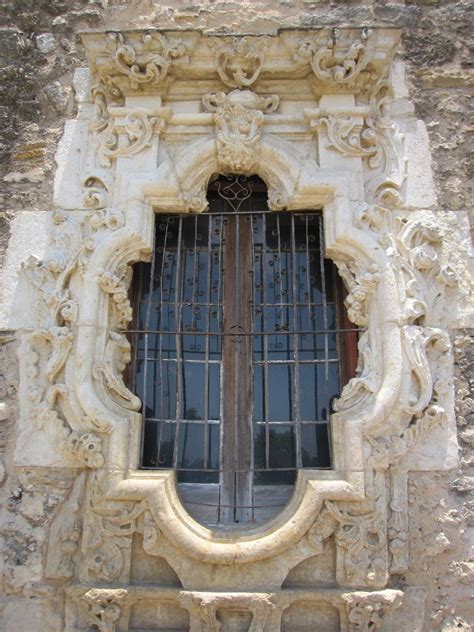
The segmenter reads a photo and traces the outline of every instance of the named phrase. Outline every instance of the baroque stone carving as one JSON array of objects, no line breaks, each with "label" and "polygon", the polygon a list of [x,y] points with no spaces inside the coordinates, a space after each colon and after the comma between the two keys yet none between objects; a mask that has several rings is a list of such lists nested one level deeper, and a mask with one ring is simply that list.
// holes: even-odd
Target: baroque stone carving
[{"label": "baroque stone carving", "polygon": [[85,474],[81,473],[77,476],[65,502],[61,505],[54,518],[51,525],[48,546],[48,551],[45,570],[47,576],[55,579],[72,577],[74,570],[74,555],[78,549],[81,536],[82,510],[81,502],[85,483]]},{"label": "baroque stone carving", "polygon": [[235,37],[213,38],[209,40],[209,46],[215,49],[215,61],[218,73],[220,78],[224,84],[232,88],[249,87],[257,81],[264,62],[265,50],[269,48],[271,43],[271,38],[267,36],[256,37],[248,36],[243,37]]},{"label": "baroque stone carving", "polygon": [[123,589],[115,589],[95,588],[89,590],[75,591],[71,593],[79,608],[89,622],[100,632],[116,632],[118,622],[120,618],[122,610],[122,606],[127,596],[127,590]]},{"label": "baroque stone carving", "polygon": [[349,292],[345,300],[349,318],[352,322],[360,326],[367,326],[367,321],[368,303],[381,277],[377,264],[370,264],[367,271],[361,270],[355,265],[351,266],[343,262],[336,261],[338,269],[348,288]]},{"label": "baroque stone carving", "polygon": [[[183,592],[180,595],[180,602],[190,613],[193,624],[199,620],[202,631],[219,632],[224,628],[218,618],[218,611],[229,610],[252,613],[252,620],[247,632],[264,632],[269,614],[275,607],[271,593],[267,594],[257,593],[252,594],[238,593]],[[197,626],[193,625],[192,629],[199,630]]]},{"label": "baroque stone carving", "polygon": [[356,592],[342,597],[346,605],[349,624],[348,632],[373,632],[383,630],[386,617],[402,604],[403,592],[396,590],[388,590],[381,593],[374,593]]},{"label": "baroque stone carving", "polygon": [[[310,35],[300,32],[262,38],[216,38],[211,45],[204,35],[182,32],[183,47],[172,33],[87,34],[85,38],[94,78],[94,119],[71,150],[80,154],[78,209],[55,212],[52,245],[42,265],[31,259],[24,269],[34,289],[37,324],[25,337],[23,365],[30,406],[25,417],[33,419],[24,432],[32,439],[46,435],[68,467],[83,469],[51,524],[47,569],[48,577],[84,582],[69,589],[82,614],[72,613],[70,629],[88,625],[109,632],[125,626],[130,606],[143,594],[188,608],[195,629],[220,629],[219,610],[232,610],[252,615],[251,631],[279,630],[278,613],[301,598],[302,591],[244,592],[273,579],[272,564],[281,563],[288,570],[335,542],[337,588],[307,591],[305,599],[345,608],[351,630],[380,630],[401,600],[401,592],[382,590],[391,573],[400,573],[407,567],[406,467],[412,455],[434,433],[446,429],[451,415],[449,339],[437,323],[446,287],[456,282],[451,271],[441,264],[442,235],[432,214],[405,209],[405,162],[403,140],[390,114],[389,65],[397,35],[383,31],[325,31]],[[290,212],[322,207],[324,213],[326,254],[336,260],[348,290],[346,301],[351,321],[360,328],[358,371],[334,406],[334,471],[300,471],[292,502],[268,529],[217,533],[191,520],[181,505],[172,471],[138,471],[140,400],[127,389],[121,377],[131,353],[126,331],[133,311],[128,295],[132,262],[145,258],[152,245],[154,212],[202,212],[206,207],[206,184],[214,173],[259,174],[268,185],[270,206]],[[186,589],[130,584],[133,535],[143,535],[143,554],[167,560]],[[308,82],[307,94],[325,95],[324,108],[306,109],[291,98],[303,82]],[[160,106],[173,76],[173,110]],[[224,85],[235,89],[227,94],[203,92],[217,89],[216,70]],[[278,87],[278,96],[268,96],[268,85]],[[288,100],[279,112],[279,97]],[[232,590],[232,581],[239,582],[239,592]],[[128,103],[116,106],[125,94]]]},{"label": "baroque stone carving", "polygon": [[355,39],[348,47],[341,48],[338,41],[341,34],[340,30],[335,28],[331,31],[327,29],[323,30],[312,40],[300,39],[294,52],[294,58],[299,61],[309,62],[316,77],[322,81],[333,81],[339,84],[347,84],[355,80],[371,61],[374,53],[376,37],[375,31],[368,29],[363,29],[359,38]]},{"label": "baroque stone carving", "polygon": [[94,136],[94,144],[100,167],[110,168],[113,160],[120,156],[133,156],[151,145],[153,134],[160,134],[165,125],[165,119],[157,114],[167,111],[160,107],[157,112],[144,108],[137,108],[130,110],[119,107],[111,107],[108,103],[107,92],[103,81],[92,89],[95,105],[95,117],[90,125],[90,129]]},{"label": "baroque stone carving", "polygon": [[158,84],[166,78],[173,60],[184,57],[187,52],[186,47],[182,40],[176,39],[171,40],[161,33],[156,32],[143,34],[139,53],[130,42],[127,42],[123,33],[108,33],[107,40],[107,49],[118,72],[128,77],[132,89],[136,89],[142,84]]},{"label": "baroque stone carving", "polygon": [[264,113],[274,112],[278,106],[278,96],[263,98],[247,90],[235,90],[227,95],[223,93],[207,95],[203,98],[203,103],[206,110],[214,112],[214,119],[216,127],[216,145],[219,169],[223,173],[236,173],[251,174],[256,168],[258,149],[258,145],[260,138],[260,128],[264,119]]}]

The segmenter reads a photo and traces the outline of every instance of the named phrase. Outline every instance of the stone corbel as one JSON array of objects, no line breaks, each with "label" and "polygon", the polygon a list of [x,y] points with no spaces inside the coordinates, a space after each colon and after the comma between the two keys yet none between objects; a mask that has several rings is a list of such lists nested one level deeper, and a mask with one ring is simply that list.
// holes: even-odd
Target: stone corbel
[{"label": "stone corbel", "polygon": [[101,34],[85,33],[81,35],[88,50],[91,66],[101,80],[109,96],[115,99],[119,98],[124,94],[136,92],[142,88],[151,89],[169,88],[172,68],[175,64],[189,64],[189,55],[198,38],[197,34],[182,34],[179,38],[174,34],[166,34],[154,31],[140,33],[132,32],[127,33],[117,32],[108,32],[105,37]]},{"label": "stone corbel", "polygon": [[218,632],[223,628],[217,616],[217,611],[230,610],[251,613],[252,618],[248,632],[265,632],[267,621],[272,611],[276,606],[274,602],[276,595],[271,593],[194,592],[182,591],[179,596],[180,604],[190,612],[190,632]]},{"label": "stone corbel", "polygon": [[133,156],[150,146],[154,135],[160,135],[171,115],[170,109],[160,107],[155,109],[139,108],[108,107],[106,113],[107,119],[94,122],[90,129],[95,133],[94,146],[101,167],[108,168],[112,166],[112,161],[121,156]]},{"label": "stone corbel", "polygon": [[261,135],[260,128],[263,123],[265,113],[274,112],[278,106],[279,100],[276,96],[263,98],[247,90],[235,90],[227,95],[223,93],[205,95],[203,99],[203,104],[206,110],[213,112],[216,129],[216,144],[218,168],[220,173],[234,173],[250,175],[258,170],[259,155],[258,154]]},{"label": "stone corbel", "polygon": [[116,632],[118,623],[122,613],[122,608],[127,596],[127,590],[123,589],[95,588],[88,589],[86,588],[81,591],[75,590],[70,592],[71,597],[73,598],[78,608],[87,622],[100,632]]},{"label": "stone corbel", "polygon": [[367,28],[362,30],[357,38],[350,39],[342,36],[339,29],[335,28],[331,30],[327,29],[322,31],[312,40],[302,38],[297,44],[294,50],[294,60],[309,63],[314,74],[319,81],[343,85],[353,83],[373,59],[376,47],[377,35],[375,31]]},{"label": "stone corbel", "polygon": [[218,74],[222,82],[227,86],[234,88],[248,87],[256,82],[260,74],[265,58],[265,51],[271,46],[271,38],[267,36],[247,36],[239,37],[209,38],[208,43],[209,47],[215,49],[215,62]]},{"label": "stone corbel", "polygon": [[400,606],[403,600],[403,593],[398,590],[385,590],[377,593],[359,592],[349,593],[341,597],[346,606],[348,623],[347,632],[382,632],[386,627],[388,617]]}]

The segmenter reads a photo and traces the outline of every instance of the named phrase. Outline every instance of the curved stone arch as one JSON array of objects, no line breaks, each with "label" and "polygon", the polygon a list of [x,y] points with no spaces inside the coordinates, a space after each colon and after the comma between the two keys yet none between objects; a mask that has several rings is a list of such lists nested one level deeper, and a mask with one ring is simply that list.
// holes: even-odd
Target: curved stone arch
[{"label": "curved stone arch", "polygon": [[[278,210],[286,208],[290,205],[296,191],[305,159],[291,144],[277,137],[268,134],[263,136],[260,142],[255,172],[244,175],[257,175],[265,181],[268,187],[269,207],[273,210]],[[203,212],[207,207],[207,190],[209,181],[212,176],[219,173],[218,156],[214,138],[206,138],[194,141],[178,154],[173,162],[173,171],[179,183],[186,210],[193,212]],[[312,166],[315,171],[320,170],[314,160],[310,160]]]},{"label": "curved stone arch", "polygon": [[[351,262],[363,277],[370,265],[376,265],[380,279],[367,298],[366,311],[383,310],[376,322],[383,328],[381,373],[384,379],[377,393],[372,394],[373,405],[370,413],[352,415],[350,408],[334,416],[335,433],[339,438],[335,451],[335,469],[330,473],[300,471],[291,503],[271,522],[260,527],[228,535],[219,530],[211,530],[193,520],[184,508],[179,497],[173,472],[140,473],[135,470],[137,451],[128,455],[129,470],[127,475],[109,480],[107,498],[113,499],[145,501],[158,528],[167,539],[191,557],[206,563],[241,564],[267,559],[280,553],[303,538],[319,514],[325,500],[361,500],[364,496],[364,478],[363,427],[381,423],[398,397],[401,379],[400,329],[397,324],[397,288],[390,260],[374,238],[354,226],[355,206],[348,197],[344,179],[339,175],[332,180],[313,163],[315,171],[312,186],[305,182],[304,200],[326,200],[323,207],[328,253],[336,262]],[[113,271],[119,264],[135,262],[150,242],[150,210],[152,205],[161,206],[153,195],[155,187],[160,190],[160,183],[135,180],[127,186],[131,204],[124,202],[127,212],[126,227],[107,239],[107,246],[90,263],[92,271],[102,266]],[[193,143],[193,151],[174,164],[175,170],[183,181],[192,174],[190,191],[206,192],[208,180],[217,171],[217,157],[213,140],[208,139]],[[293,209],[309,208],[298,199],[302,171],[295,158],[282,150],[286,143],[278,143],[279,155],[278,168],[271,171],[273,176],[283,173],[292,175],[293,195],[288,200],[288,206]],[[114,428],[107,461],[111,463],[125,463],[124,452],[117,445],[123,441],[126,446],[129,435],[123,424]],[[274,155],[276,145],[262,140],[262,156]],[[289,189],[279,176],[274,182],[274,190]],[[89,281],[99,293],[97,274],[92,273]],[[138,418],[137,414],[126,411],[125,416],[131,424]],[[134,246],[130,245],[130,223],[134,225]],[[81,388],[88,389],[86,375],[89,369],[83,368],[84,384]],[[137,210],[148,215],[141,225]],[[269,170],[260,174],[255,175],[268,176]],[[350,451],[343,448],[352,445]]]}]

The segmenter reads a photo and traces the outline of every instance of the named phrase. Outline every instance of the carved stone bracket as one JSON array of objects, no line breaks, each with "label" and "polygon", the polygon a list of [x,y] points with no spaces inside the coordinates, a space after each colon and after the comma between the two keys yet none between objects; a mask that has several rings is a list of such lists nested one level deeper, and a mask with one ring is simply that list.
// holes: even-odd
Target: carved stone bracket
[{"label": "carved stone bracket", "polygon": [[215,112],[214,117],[216,128],[216,145],[219,169],[224,173],[234,173],[251,174],[257,168],[258,156],[258,146],[261,134],[260,129],[264,119],[264,113],[274,112],[278,106],[279,101],[277,96],[264,98],[246,90],[235,90],[227,95],[223,93],[206,95],[203,99],[203,103],[206,110]]},{"label": "carved stone bracket", "polygon": [[348,632],[378,632],[385,629],[386,619],[393,611],[401,605],[403,597],[403,592],[396,590],[387,590],[380,593],[357,592],[345,595],[342,598],[346,605],[349,625],[348,626]]},{"label": "carved stone bracket", "polygon": [[[102,58],[101,61],[104,65],[104,71],[100,74],[111,96],[116,98],[121,95],[123,83],[116,76],[121,76],[126,79],[131,90],[136,90],[141,86],[155,86],[163,83],[168,76],[173,63],[178,60],[184,63],[189,61],[189,49],[182,38],[170,37],[158,32],[148,32],[132,38],[119,32],[111,32],[106,35],[105,52],[109,59]],[[114,70],[109,70],[111,65]]]},{"label": "carved stone bracket", "polygon": [[180,603],[190,612],[192,629],[213,632],[220,632],[222,625],[218,618],[218,611],[249,612],[253,616],[247,632],[264,632],[268,618],[275,605],[272,599],[276,595],[259,593],[232,593],[186,592],[182,591],[180,595]]},{"label": "carved stone bracket", "polygon": [[92,588],[72,592],[73,598],[86,619],[91,624],[100,632],[116,632],[118,622],[120,618],[122,610],[122,606],[127,596],[127,590],[122,589]]},{"label": "carved stone bracket", "polygon": [[353,82],[368,65],[371,61],[375,52],[376,32],[370,29],[363,29],[359,37],[346,46],[340,44],[341,31],[335,28],[331,30],[327,29],[323,30],[314,39],[301,39],[294,50],[294,58],[298,61],[308,62],[316,77],[320,80],[326,82],[334,82],[338,84],[347,84]]},{"label": "carved stone bracket", "polygon": [[213,38],[209,39],[208,45],[215,50],[215,62],[218,74],[223,83],[232,88],[249,87],[257,81],[263,65],[265,57],[265,50],[269,48],[271,44],[271,38],[267,36],[255,37],[251,36],[235,37]]}]

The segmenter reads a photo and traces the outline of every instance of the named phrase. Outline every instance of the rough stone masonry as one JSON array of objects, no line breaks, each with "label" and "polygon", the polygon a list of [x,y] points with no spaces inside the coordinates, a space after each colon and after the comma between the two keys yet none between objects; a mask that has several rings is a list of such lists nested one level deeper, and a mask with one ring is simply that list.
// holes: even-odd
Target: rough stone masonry
[{"label": "rough stone masonry", "polygon": [[[430,157],[422,152],[412,154],[420,163],[431,162],[436,198],[429,198],[428,210],[434,213],[443,238],[442,257],[456,273],[456,289],[441,310],[454,352],[455,410],[460,462],[450,470],[408,472],[408,512],[410,564],[406,573],[392,575],[386,589],[398,591],[410,586],[425,586],[423,632],[470,630],[474,622],[472,537],[473,511],[474,334],[470,227],[474,221],[472,152],[473,24],[474,5],[469,1],[418,0],[368,1],[285,0],[264,2],[162,2],[143,0],[59,1],[5,0],[2,7],[0,44],[2,96],[1,113],[1,201],[0,260],[3,266],[0,344],[0,454],[2,561],[2,630],[50,632],[71,629],[65,604],[71,570],[63,568],[54,578],[48,571],[48,543],[59,507],[84,484],[74,468],[39,468],[19,465],[14,456],[21,399],[27,397],[17,357],[21,356],[18,317],[13,317],[20,265],[33,255],[42,260],[54,215],[52,199],[58,147],[67,120],[76,119],[82,95],[75,93],[82,86],[72,80],[75,70],[88,67],[79,33],[157,28],[169,31],[201,31],[203,35],[276,35],[279,29],[393,27],[402,30],[397,59],[405,63],[406,94],[398,95],[399,116],[412,116],[427,127]],[[76,629],[124,630],[157,629],[158,613],[145,616],[125,628],[116,627],[123,594],[88,595],[88,615]],[[135,554],[139,568],[150,568],[172,587],[176,581],[174,573],[161,556],[145,560]],[[79,534],[73,520],[61,545],[70,559],[79,557]],[[347,624],[349,630],[379,630],[382,622],[355,619]],[[241,596],[229,592],[220,607],[233,612],[243,608]],[[222,618],[223,629],[253,630],[246,619]],[[133,545],[138,551],[137,537],[146,540],[147,526],[142,524],[140,536],[135,532]],[[321,620],[336,626],[325,603]],[[177,629],[186,629],[186,621],[176,620]],[[271,597],[258,606],[272,608]],[[403,632],[411,632],[410,623],[403,621]],[[195,591],[192,598],[211,603]],[[182,597],[182,604],[188,603],[190,593]],[[283,628],[302,630],[309,627]]]}]

